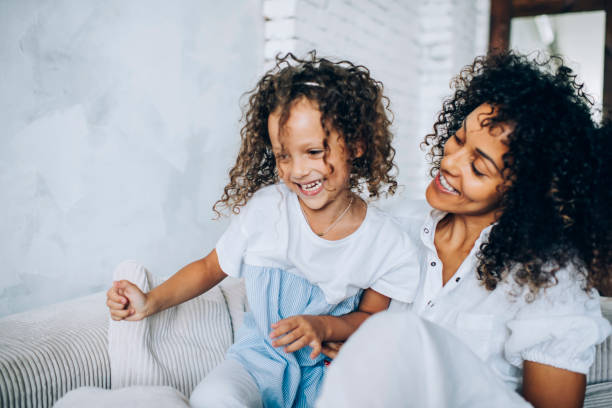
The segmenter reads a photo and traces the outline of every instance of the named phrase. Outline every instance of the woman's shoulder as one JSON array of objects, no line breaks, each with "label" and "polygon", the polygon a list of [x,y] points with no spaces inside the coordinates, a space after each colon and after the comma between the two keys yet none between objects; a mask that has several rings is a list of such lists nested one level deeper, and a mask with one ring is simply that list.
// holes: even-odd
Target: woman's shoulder
[{"label": "woman's shoulder", "polygon": [[[557,314],[561,312],[569,313],[573,313],[579,310],[590,309],[599,310],[599,296],[596,290],[585,290],[586,284],[585,274],[578,268],[572,264],[568,264],[558,270],[554,275],[550,282],[535,290],[527,285],[522,285],[519,292],[522,303],[521,312],[527,314],[546,314],[550,313]],[[511,274],[501,286],[509,290],[514,286],[512,293],[517,294],[516,285]]]}]

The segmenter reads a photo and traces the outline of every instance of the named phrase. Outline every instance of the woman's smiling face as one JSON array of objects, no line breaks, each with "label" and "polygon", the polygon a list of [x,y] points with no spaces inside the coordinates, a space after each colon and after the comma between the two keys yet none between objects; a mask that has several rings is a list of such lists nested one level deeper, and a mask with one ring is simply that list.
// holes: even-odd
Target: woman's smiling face
[{"label": "woman's smiling face", "polygon": [[496,124],[492,126],[482,126],[483,122],[495,115],[493,106],[484,103],[478,107],[467,116],[459,130],[445,142],[444,154],[440,164],[440,170],[426,190],[426,198],[430,205],[437,209],[454,214],[484,217],[491,217],[491,222],[495,221],[495,213],[499,208],[505,182],[503,156],[508,152],[507,137],[513,128],[506,124]]}]

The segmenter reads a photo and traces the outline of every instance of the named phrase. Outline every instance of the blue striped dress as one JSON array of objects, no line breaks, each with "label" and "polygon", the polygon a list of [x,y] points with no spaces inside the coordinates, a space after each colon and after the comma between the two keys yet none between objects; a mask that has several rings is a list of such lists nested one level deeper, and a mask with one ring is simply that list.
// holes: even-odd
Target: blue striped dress
[{"label": "blue striped dress", "polygon": [[313,360],[309,357],[312,349],[308,346],[292,353],[286,353],[282,347],[272,347],[269,335],[271,324],[288,317],[303,314],[341,316],[357,309],[360,297],[360,293],[350,297],[335,305],[328,304],[321,289],[302,278],[282,269],[243,265],[248,302],[251,310],[246,313],[243,324],[239,330],[236,342],[229,350],[227,357],[238,360],[254,378],[260,390],[265,407],[312,407],[317,396],[324,377],[324,358],[322,354]]}]

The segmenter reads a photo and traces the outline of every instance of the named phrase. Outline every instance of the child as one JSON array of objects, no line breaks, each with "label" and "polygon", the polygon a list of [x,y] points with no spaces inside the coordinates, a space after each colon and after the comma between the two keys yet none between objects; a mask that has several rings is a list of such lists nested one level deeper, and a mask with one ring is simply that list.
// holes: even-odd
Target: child
[{"label": "child", "polygon": [[397,184],[392,174],[394,150],[391,146],[390,123],[383,104],[382,85],[370,77],[368,70],[345,61],[337,63],[317,58],[313,52],[307,60],[301,60],[290,54],[278,60],[275,68],[263,76],[251,94],[241,134],[242,144],[235,166],[230,171],[230,181],[213,210],[219,214],[220,207],[226,207],[235,214],[228,229],[208,256],[185,267],[163,284],[145,295],[127,281],[115,282],[107,295],[112,319],[138,320],[203,293],[227,276],[244,277],[250,309],[225,362],[208,375],[191,395],[191,406],[312,406],[322,383],[326,361],[321,354],[322,342],[346,340],[369,315],[387,309],[390,299],[411,302],[418,282],[416,253],[410,239],[388,215],[368,205],[358,195],[366,187],[370,198],[394,192]]}]

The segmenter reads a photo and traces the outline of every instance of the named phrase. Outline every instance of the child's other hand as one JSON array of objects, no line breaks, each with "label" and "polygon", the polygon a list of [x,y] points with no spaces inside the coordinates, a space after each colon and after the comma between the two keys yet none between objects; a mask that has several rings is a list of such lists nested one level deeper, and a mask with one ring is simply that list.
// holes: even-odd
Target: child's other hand
[{"label": "child's other hand", "polygon": [[336,358],[337,355],[341,347],[343,346],[344,342],[324,342],[322,345],[322,353],[328,357],[332,359]]},{"label": "child's other hand", "polygon": [[[275,347],[285,346],[284,352],[293,352],[309,345],[312,349],[310,356],[313,360],[321,353],[322,345],[325,335],[325,325],[321,316],[307,315],[300,315],[287,318],[271,325],[273,330],[270,334],[270,338],[275,339],[271,344]],[[282,336],[279,340],[277,338]]]},{"label": "child's other hand", "polygon": [[145,309],[147,297],[136,285],[126,280],[113,281],[113,286],[107,292],[107,305],[109,309],[112,320],[122,320],[135,321],[143,319],[146,315],[146,309]]}]

